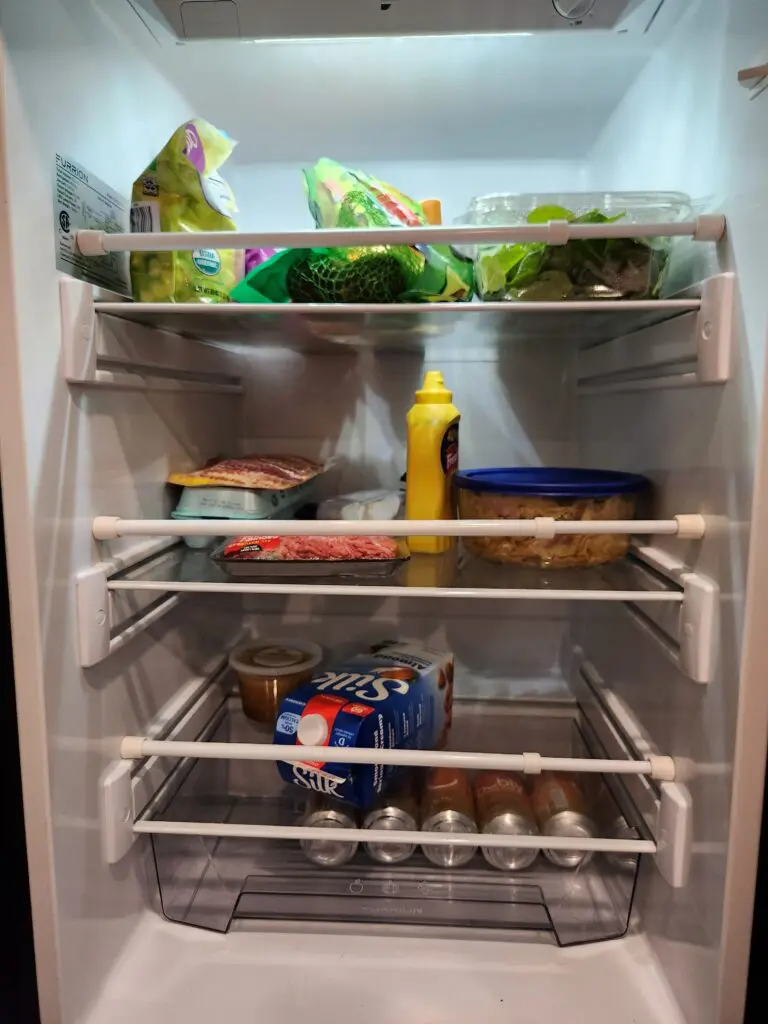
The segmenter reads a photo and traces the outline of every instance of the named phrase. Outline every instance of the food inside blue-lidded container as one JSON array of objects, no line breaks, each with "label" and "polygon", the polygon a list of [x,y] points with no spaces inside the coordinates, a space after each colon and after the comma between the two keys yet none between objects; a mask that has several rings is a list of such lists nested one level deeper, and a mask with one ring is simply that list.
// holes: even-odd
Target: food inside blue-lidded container
[{"label": "food inside blue-lidded container", "polygon": [[[546,517],[562,520],[629,520],[634,519],[638,497],[650,489],[650,481],[641,475],[602,470],[525,467],[494,467],[467,471],[457,474],[455,480],[459,519],[527,519]],[[520,564],[548,568],[597,566],[620,559],[627,553],[630,532],[623,534],[559,535],[549,539],[530,537],[465,537],[462,544],[469,553],[493,562]]]}]

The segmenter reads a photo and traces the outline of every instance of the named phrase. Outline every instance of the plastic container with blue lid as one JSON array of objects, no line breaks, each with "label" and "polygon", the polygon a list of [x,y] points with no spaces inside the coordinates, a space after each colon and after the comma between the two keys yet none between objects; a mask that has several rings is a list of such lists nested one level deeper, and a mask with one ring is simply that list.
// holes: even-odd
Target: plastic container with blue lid
[{"label": "plastic container with blue lid", "polygon": [[[536,467],[493,467],[462,472],[456,475],[455,480],[459,517],[463,519],[526,519],[546,517],[562,520],[630,520],[634,518],[638,496],[651,487],[648,479],[639,475],[602,470]],[[466,537],[462,543],[469,553],[493,562],[519,564],[549,568],[572,567],[592,567],[623,558],[627,551],[630,538],[628,534],[558,535],[551,539],[528,537]]]}]

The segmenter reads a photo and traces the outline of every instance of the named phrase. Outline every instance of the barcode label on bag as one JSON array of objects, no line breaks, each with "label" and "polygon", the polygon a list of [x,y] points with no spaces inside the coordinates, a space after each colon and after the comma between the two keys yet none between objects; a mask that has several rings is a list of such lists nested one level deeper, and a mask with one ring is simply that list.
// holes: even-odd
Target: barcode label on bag
[{"label": "barcode label on bag", "polygon": [[147,202],[133,203],[130,212],[130,228],[132,233],[143,233],[156,232],[160,231],[160,217],[159,202]]}]

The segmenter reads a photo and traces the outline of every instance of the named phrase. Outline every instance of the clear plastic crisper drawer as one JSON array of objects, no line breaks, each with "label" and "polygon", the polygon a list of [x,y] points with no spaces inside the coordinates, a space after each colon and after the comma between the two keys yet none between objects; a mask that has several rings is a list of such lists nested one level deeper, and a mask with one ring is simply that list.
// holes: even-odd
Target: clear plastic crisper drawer
[{"label": "clear plastic crisper drawer", "polygon": [[[597,853],[576,868],[559,868],[540,853],[528,870],[512,873],[490,867],[479,850],[464,867],[448,870],[434,866],[419,849],[403,864],[388,866],[371,860],[360,845],[353,859],[338,868],[321,867],[307,860],[297,840],[152,834],[151,839],[162,911],[173,922],[224,932],[238,920],[416,926],[549,934],[562,946],[619,937],[627,930],[640,854]],[[307,806],[308,791],[282,783],[274,763],[202,759],[183,762],[174,779],[168,799],[153,815],[154,820],[297,826]],[[563,704],[522,705],[490,702],[456,702],[451,747],[460,750],[513,753],[532,749],[549,756],[601,756],[602,752],[588,746],[576,706]],[[628,805],[613,777],[606,778],[598,836],[641,838],[643,825],[632,827],[618,807]],[[271,733],[246,719],[233,699],[208,737],[214,741],[271,742]]]}]

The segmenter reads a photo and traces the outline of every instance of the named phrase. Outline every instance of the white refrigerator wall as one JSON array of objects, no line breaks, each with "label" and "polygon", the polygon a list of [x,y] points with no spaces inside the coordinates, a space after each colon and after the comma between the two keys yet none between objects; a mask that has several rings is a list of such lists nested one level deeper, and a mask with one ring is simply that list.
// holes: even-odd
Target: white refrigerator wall
[{"label": "white refrigerator wall", "polygon": [[[617,108],[593,150],[592,181],[599,188],[681,189],[725,212],[729,235],[719,251],[721,267],[737,274],[734,378],[725,388],[638,392],[583,400],[577,413],[584,463],[644,472],[656,482],[660,516],[672,511],[705,512],[725,524],[699,546],[677,547],[682,557],[719,581],[722,591],[719,678],[702,688],[679,675],[632,623],[623,609],[600,608],[582,616],[581,642],[615,696],[630,706],[652,743],[665,753],[690,759],[697,765],[690,787],[694,803],[694,850],[690,882],[685,890],[672,892],[655,871],[647,872],[639,889],[639,911],[687,1018],[703,1023],[738,1020],[748,960],[744,947],[735,958],[724,939],[737,911],[742,935],[748,935],[751,894],[748,865],[753,865],[759,820],[759,782],[748,814],[730,815],[734,798],[734,762],[743,765],[748,784],[763,777],[766,708],[753,702],[765,682],[742,666],[749,531],[762,410],[768,304],[765,299],[763,242],[768,226],[765,186],[768,174],[768,92],[753,99],[737,82],[738,69],[756,64],[768,37],[768,7],[759,0],[699,0],[682,19]],[[738,705],[750,707],[754,732],[744,732],[735,751]],[[753,576],[765,570],[752,564]]]},{"label": "white refrigerator wall", "polygon": [[[238,400],[228,396],[175,397],[122,392],[69,390],[61,375],[58,276],[54,269],[53,177],[55,152],[71,155],[125,195],[133,178],[169,136],[169,128],[193,113],[183,98],[149,66],[132,34],[134,19],[123,0],[113,0],[113,15],[125,22],[123,37],[83,0],[4,0],[0,8],[3,54],[4,219],[0,271],[4,314],[2,328],[3,372],[0,376],[0,453],[10,581],[28,848],[42,1008],[46,1024],[82,1019],[147,901],[142,877],[132,857],[112,869],[103,864],[98,821],[98,779],[105,766],[117,756],[118,738],[127,730],[142,729],[182,683],[208,669],[239,624],[240,603],[187,601],[170,617],[99,668],[83,673],[77,662],[73,575],[100,558],[88,526],[94,514],[111,511],[145,516],[168,514],[163,481],[169,464],[191,464],[202,454],[231,447],[240,434]],[[183,364],[191,368],[196,358],[187,344]]]},{"label": "white refrigerator wall", "polygon": [[[344,493],[370,487],[397,490],[405,469],[406,415],[426,369],[441,369],[462,414],[460,429],[460,466],[465,469],[501,465],[575,465],[578,460],[573,399],[567,378],[573,352],[568,342],[502,344],[497,352],[475,348],[479,340],[472,325],[456,325],[452,332],[431,343],[427,354],[403,352],[328,355],[256,349],[251,352],[244,412],[246,427],[244,451],[289,451],[334,463],[320,486],[320,494]],[[369,640],[393,635],[429,638],[434,642],[449,644],[458,657],[457,692],[488,696],[523,692],[542,681],[547,690],[558,671],[559,647],[569,609],[555,602],[483,602],[484,608],[470,607],[478,602],[440,601],[425,605],[414,600],[382,602],[366,597],[342,607],[339,599],[308,604],[286,600],[280,607],[283,618],[321,641],[333,631],[342,639],[367,632]],[[280,622],[262,615],[258,624],[262,632],[273,632]]]},{"label": "white refrigerator wall", "polygon": [[[349,165],[373,175],[417,199],[436,197],[442,201],[443,224],[449,225],[465,212],[471,197],[497,192],[572,192],[588,187],[589,162],[581,159],[512,159],[486,160],[472,159],[418,160],[366,159],[363,146],[349,158]],[[312,166],[316,158],[324,155],[340,159],[327,143],[322,149],[308,156],[306,162],[274,163],[269,161],[244,163],[237,149],[225,174],[236,195],[239,208],[238,225],[244,230],[300,230],[314,225],[305,198],[302,172],[303,166]]]},{"label": "white refrigerator wall", "polygon": [[529,37],[395,38],[232,44],[220,40],[182,47],[157,28],[159,46],[148,46],[149,55],[166,76],[180,87],[199,113],[240,140],[236,160],[244,165],[309,164],[324,155],[376,173],[395,163],[432,164],[583,160],[621,97],[639,73],[655,44],[654,36],[564,32]]}]

